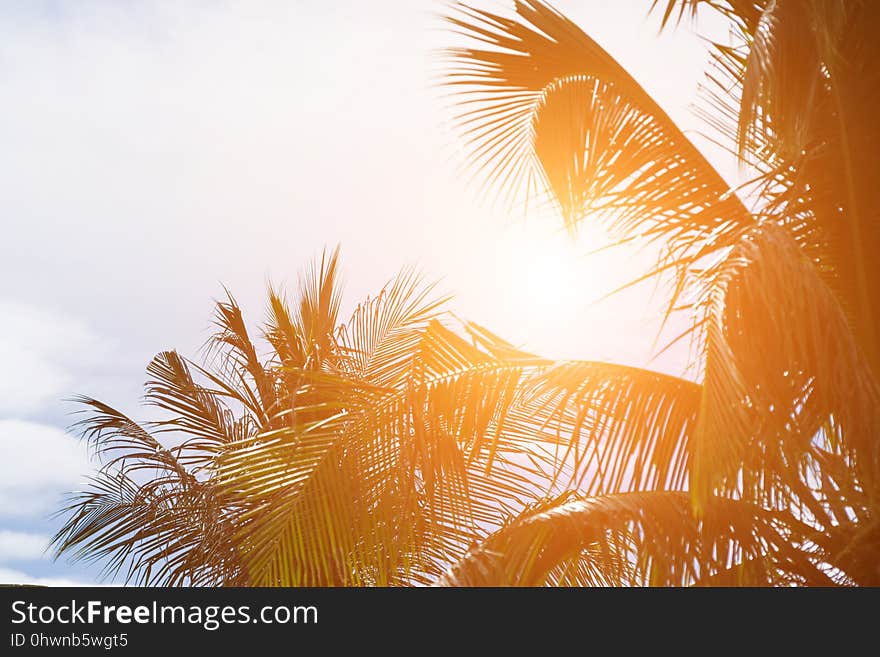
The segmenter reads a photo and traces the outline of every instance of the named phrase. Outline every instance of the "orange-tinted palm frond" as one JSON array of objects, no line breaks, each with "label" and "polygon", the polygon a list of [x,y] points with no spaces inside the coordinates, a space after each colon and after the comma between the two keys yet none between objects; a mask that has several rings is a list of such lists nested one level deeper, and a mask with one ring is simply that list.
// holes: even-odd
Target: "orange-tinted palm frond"
[{"label": "orange-tinted palm frond", "polygon": [[333,357],[335,350],[334,332],[336,328],[341,298],[341,291],[338,266],[339,250],[338,246],[332,251],[322,253],[320,263],[316,263],[300,278],[299,311],[295,319],[298,330],[309,350],[307,367],[318,369],[325,360]]},{"label": "orange-tinted palm frond", "polygon": [[[801,510],[825,528],[866,512],[865,505],[876,486],[879,463],[876,432],[880,422],[880,390],[864,354],[849,329],[847,319],[836,298],[789,234],[769,222],[734,248],[728,259],[708,275],[706,367],[699,423],[695,433],[692,490],[697,508],[715,492],[741,495],[757,503],[773,507],[806,506]],[[842,460],[842,469],[826,467],[834,455]],[[849,501],[835,504],[834,497],[843,495]]]},{"label": "orange-tinted palm frond", "polygon": [[516,18],[508,18],[462,4],[448,19],[456,31],[468,37],[475,45],[447,50],[451,62],[447,83],[461,99],[458,122],[468,143],[473,164],[482,170],[489,184],[509,195],[547,189],[570,225],[596,212],[608,216],[620,234],[662,238],[684,251],[712,237],[717,242],[752,220],[728,186],[650,96],[611,56],[567,18],[536,0],[515,2]]},{"label": "orange-tinted palm frond", "polygon": [[880,176],[876,153],[880,145],[880,128],[874,118],[880,99],[880,73],[876,64],[880,54],[875,27],[880,17],[880,5],[867,1],[840,2],[833,0],[810,2],[782,0],[767,5],[743,66],[743,88],[738,126],[740,144],[763,140],[777,164],[764,191],[768,204],[767,213],[790,229],[840,300],[859,343],[877,373],[880,369],[880,266],[875,255],[880,248],[880,232],[877,228],[880,205],[876,190]]},{"label": "orange-tinted palm frond", "polygon": [[511,411],[507,431],[521,435],[524,451],[536,450],[535,438],[540,437],[544,447],[552,450],[552,460],[546,470],[553,473],[551,489],[562,490],[575,489],[589,496],[640,490],[681,489],[687,485],[690,466],[690,441],[696,424],[701,386],[684,379],[637,368],[605,363],[576,361],[556,364],[532,377],[526,384],[523,403]]},{"label": "orange-tinted palm frond", "polygon": [[[694,585],[736,569],[742,583],[754,585],[789,583],[826,584],[832,582],[814,562],[815,554],[792,546],[792,520],[741,501],[717,498],[711,501],[711,511],[700,521],[692,516],[687,492],[653,491],[580,498],[569,495],[539,503],[488,538],[447,571],[439,583],[448,586],[538,586],[558,583],[558,578],[586,560],[596,579],[580,583],[598,585],[611,584]],[[773,566],[760,568],[749,567],[749,561],[765,559]]]},{"label": "orange-tinted palm frond", "polygon": [[[384,584],[414,581],[438,574],[451,555],[463,553],[464,547],[481,535],[481,524],[499,524],[505,498],[512,504],[533,494],[533,484],[508,456],[496,430],[506,409],[514,403],[520,380],[530,362],[499,361],[420,311],[410,315],[420,325],[415,343],[406,338],[414,324],[401,321],[403,340],[353,336],[365,307],[358,309],[348,335],[353,343],[374,345],[362,355],[372,355],[367,361],[357,358],[359,377],[302,372],[316,399],[328,400],[320,409],[331,414],[316,424],[255,436],[224,458],[220,471],[225,490],[247,508],[240,533],[250,546],[244,558],[250,576],[263,585],[340,584]],[[397,320],[376,318],[366,326],[389,326]],[[397,313],[397,304],[380,303],[376,310]]]}]

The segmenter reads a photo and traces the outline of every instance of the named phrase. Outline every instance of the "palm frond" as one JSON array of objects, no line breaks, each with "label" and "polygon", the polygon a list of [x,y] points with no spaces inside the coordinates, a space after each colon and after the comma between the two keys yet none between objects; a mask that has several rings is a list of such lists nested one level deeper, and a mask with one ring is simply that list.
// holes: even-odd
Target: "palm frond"
[{"label": "palm frond", "polygon": [[112,577],[123,571],[125,581],[145,584],[219,584],[239,581],[240,573],[231,542],[231,517],[223,507],[210,482],[197,479],[185,466],[179,449],[167,449],[148,431],[126,416],[105,404],[89,398],[79,398],[91,414],[76,425],[104,462],[103,467],[92,477],[84,490],[70,495],[67,505],[57,513],[68,517],[51,541],[57,557],[65,553],[75,560],[102,562],[104,574]]},{"label": "palm frond", "polygon": [[86,407],[78,411],[88,415],[73,425],[72,429],[78,432],[91,448],[94,454],[106,467],[130,469],[135,468],[152,469],[169,473],[183,481],[189,479],[190,475],[183,463],[175,453],[165,448],[163,444],[145,428],[118,410],[100,401],[84,396],[77,396],[72,400]]},{"label": "palm frond", "polygon": [[426,285],[421,276],[411,269],[404,269],[400,274],[386,284],[377,296],[367,299],[357,306],[350,319],[339,331],[339,350],[345,356],[339,366],[347,372],[381,386],[395,386],[405,376],[409,363],[408,355],[415,349],[428,322],[438,317],[449,297],[434,296],[434,285]]},{"label": "palm frond", "polygon": [[177,432],[186,436],[186,441],[176,449],[188,466],[210,462],[212,454],[222,451],[229,443],[240,439],[257,430],[251,414],[244,414],[239,419],[223,401],[224,394],[195,382],[189,363],[174,351],[167,351],[156,355],[146,369],[151,378],[147,381],[145,399],[147,404],[167,412],[172,416],[168,419],[154,422],[153,426],[158,433]]},{"label": "palm frond", "polygon": [[[711,273],[707,305],[708,321],[705,380],[699,418],[694,439],[694,465],[691,486],[697,508],[716,491],[736,492],[754,501],[775,506],[809,502],[813,494],[804,470],[822,463],[813,463],[819,449],[842,456],[861,481],[850,493],[877,483],[878,451],[874,437],[880,421],[880,391],[866,358],[850,331],[845,315],[836,298],[789,235],[774,224],[766,224],[734,249],[727,260]],[[812,506],[817,521],[825,525],[847,520]]]},{"label": "palm frond", "polygon": [[[379,358],[406,364],[403,372],[390,376],[387,366],[363,368],[386,384],[379,387],[364,379],[324,373],[304,373],[316,399],[331,400],[321,410],[332,414],[318,422],[251,438],[223,459],[220,470],[224,488],[246,508],[242,530],[250,545],[246,559],[249,574],[262,584],[347,583],[373,582],[386,583],[413,576],[416,571],[439,571],[434,559],[447,558],[479,535],[479,523],[497,521],[504,498],[513,500],[532,492],[530,481],[506,460],[493,427],[515,400],[518,381],[529,363],[498,361],[432,319],[421,328],[417,344],[402,341],[384,345]],[[397,306],[382,303],[377,309],[396,314]]]},{"label": "palm frond", "polygon": [[669,488],[679,489],[687,485],[690,467],[690,443],[697,420],[701,387],[687,380],[633,367],[604,363],[575,361],[556,364],[536,374],[524,384],[524,401],[510,412],[506,429],[510,437],[519,436],[523,452],[533,452],[541,446],[548,450],[544,471],[551,473],[548,488],[574,489],[588,495]]},{"label": "palm frond", "polygon": [[[539,503],[488,538],[447,571],[439,583],[446,586],[538,586],[558,582],[556,576],[586,561],[598,576],[588,583],[691,585],[736,568],[751,585],[794,581],[821,585],[831,581],[813,562],[813,555],[791,546],[789,520],[742,501],[713,498],[710,512],[700,521],[692,516],[687,492],[653,491],[580,498],[568,496]],[[771,568],[748,568],[749,561],[764,558],[775,565]]]},{"label": "palm frond", "polygon": [[319,368],[323,361],[332,357],[335,350],[334,337],[341,298],[338,264],[340,246],[338,246],[330,252],[322,252],[320,263],[316,262],[300,279],[299,306],[295,321],[298,331],[308,348],[306,367]]},{"label": "palm frond", "polygon": [[[665,0],[661,25],[661,29],[671,25],[674,19],[676,26],[686,17],[693,22],[696,18],[700,7],[707,7],[719,13],[727,18],[733,23],[751,31],[755,29],[767,0]],[[652,12],[661,5],[661,0],[653,0],[651,7]]]},{"label": "palm frond", "polygon": [[564,16],[536,0],[515,2],[516,18],[511,19],[462,4],[448,19],[454,29],[478,45],[448,50],[451,63],[446,83],[457,93],[462,110],[457,119],[468,144],[473,165],[483,171],[489,184],[508,194],[528,190],[548,189],[570,226],[595,213],[609,216],[612,227],[624,236],[639,234],[646,238],[663,238],[681,255],[710,237],[717,241],[751,223],[750,216],[728,186],[643,88],[600,46]]},{"label": "palm frond", "polygon": [[739,144],[760,140],[768,145],[766,150],[776,161],[764,190],[768,214],[791,230],[841,301],[857,339],[876,372],[880,369],[880,270],[873,255],[880,247],[880,232],[877,228],[880,205],[875,192],[880,173],[875,154],[880,146],[880,130],[873,119],[880,96],[880,76],[874,63],[880,54],[874,28],[880,16],[874,2],[774,2],[764,9],[742,71],[743,87],[738,126]]},{"label": "palm frond", "polygon": [[242,310],[231,294],[227,290],[227,301],[217,301],[215,308],[214,324],[217,329],[205,344],[206,360],[210,359],[214,365],[211,371],[192,365],[230,400],[240,404],[250,412],[257,426],[262,427],[268,425],[270,413],[276,404],[272,382],[261,361],[244,320]]}]

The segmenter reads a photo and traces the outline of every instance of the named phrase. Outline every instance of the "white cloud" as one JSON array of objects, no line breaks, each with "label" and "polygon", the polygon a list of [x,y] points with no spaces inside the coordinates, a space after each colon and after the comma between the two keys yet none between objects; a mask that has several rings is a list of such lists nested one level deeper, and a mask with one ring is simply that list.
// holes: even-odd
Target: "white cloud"
[{"label": "white cloud", "polygon": [[38,559],[42,557],[50,539],[47,535],[7,530],[0,529],[0,561],[31,560]]},{"label": "white cloud", "polygon": [[24,572],[8,568],[0,567],[0,584],[24,584],[54,587],[67,587],[94,586],[94,583],[65,578],[43,577],[34,577]]},{"label": "white cloud", "polygon": [[15,302],[0,299],[0,360],[4,364],[0,370],[0,415],[23,415],[36,411],[68,394],[71,381],[70,369],[95,355],[98,344],[97,339],[82,322],[56,313]]},{"label": "white cloud", "polygon": [[57,428],[36,423],[17,420],[0,420],[0,453],[4,454],[0,462],[0,516],[25,516],[39,514],[54,510],[62,493],[74,489],[92,469],[85,446],[76,439]]},{"label": "white cloud", "polygon": [[[498,231],[518,218],[478,203],[448,160],[461,155],[449,129],[450,112],[433,87],[438,62],[431,49],[455,44],[436,18],[434,2],[174,2],[154,0],[137,3],[68,3],[47,13],[41,3],[0,3],[0,177],[4,182],[0,214],[10,218],[8,233],[0,243],[0,273],[16,281],[17,293],[94,319],[103,334],[120,336],[128,351],[141,339],[149,348],[201,344],[212,295],[220,293],[218,281],[228,285],[245,306],[262,307],[264,276],[287,282],[320,246],[342,240],[350,301],[372,292],[401,265],[417,262],[457,295],[455,311],[519,342],[522,322],[541,318],[525,347],[553,356],[598,357],[580,326],[598,326],[613,341],[621,312],[579,313],[571,322],[519,306],[514,314],[497,311],[498,284],[490,267]],[[702,81],[705,43],[685,30],[656,35],[658,18],[645,22],[643,3],[605,3],[568,0],[563,8],[607,45],[688,131],[698,126],[689,107],[697,81]],[[64,387],[64,373],[53,359],[34,360],[18,349],[17,366],[45,384],[45,394],[25,386],[12,389],[9,402],[34,408]],[[599,284],[608,292],[624,280],[593,258],[592,278],[585,292],[566,280],[583,297]],[[641,293],[622,321],[639,321],[645,295]],[[727,30],[720,16],[710,36],[722,38]],[[626,334],[616,342],[628,353],[634,338]],[[638,335],[649,351],[654,330]],[[548,233],[560,227],[556,216],[546,224]],[[632,253],[620,251],[615,262],[624,262]],[[586,242],[583,251],[602,245]]]}]

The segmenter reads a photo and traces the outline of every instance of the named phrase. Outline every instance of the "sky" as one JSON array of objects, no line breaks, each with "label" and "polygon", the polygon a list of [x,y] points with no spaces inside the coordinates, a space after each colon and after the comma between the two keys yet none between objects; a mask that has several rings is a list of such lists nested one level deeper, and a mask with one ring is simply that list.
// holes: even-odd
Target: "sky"
[{"label": "sky", "polygon": [[[228,286],[256,326],[263,318],[268,280],[295,289],[297,273],[325,246],[341,245],[347,311],[404,267],[412,264],[454,297],[450,309],[533,351],[552,358],[601,359],[682,373],[687,355],[679,348],[652,359],[664,297],[648,283],[600,301],[605,294],[641,274],[653,255],[625,247],[588,255],[608,242],[600,226],[588,225],[572,240],[557,217],[506,211],[481,198],[460,168],[461,154],[447,102],[435,84],[439,68],[435,49],[455,43],[438,18],[444,4],[431,0],[315,1],[111,1],[13,0],[0,5],[0,413],[0,582],[72,584],[98,582],[100,568],[53,560],[44,553],[64,491],[75,490],[91,467],[86,450],[67,429],[76,420],[69,397],[86,393],[143,419],[138,403],[146,365],[155,353],[171,347],[194,357],[209,334],[212,305]],[[707,48],[690,26],[658,35],[659,16],[647,16],[651,1],[558,0],[556,6],[584,28],[634,75],[730,181],[735,175],[735,163],[701,137],[691,107],[707,61]],[[700,33],[721,38],[725,29],[718,16],[700,15]],[[498,9],[503,3],[475,0],[481,6]]]}]

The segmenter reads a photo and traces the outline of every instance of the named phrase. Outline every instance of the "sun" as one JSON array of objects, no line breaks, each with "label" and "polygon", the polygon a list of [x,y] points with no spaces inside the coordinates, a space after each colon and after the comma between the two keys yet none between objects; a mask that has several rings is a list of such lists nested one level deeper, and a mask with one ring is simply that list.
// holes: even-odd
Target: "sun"
[{"label": "sun", "polygon": [[549,222],[524,222],[510,227],[502,237],[499,247],[503,252],[500,256],[509,272],[509,289],[526,307],[538,310],[562,312],[566,309],[592,302],[599,292],[596,286],[596,273],[591,265],[582,240],[573,237]]},{"label": "sun", "polygon": [[546,212],[525,218],[499,217],[485,235],[478,256],[468,260],[463,294],[455,297],[462,315],[493,329],[509,342],[529,352],[556,359],[618,360],[631,363],[642,362],[650,356],[655,333],[642,340],[642,327],[648,322],[659,331],[662,311],[654,302],[652,285],[627,286],[638,279],[656,262],[653,252],[618,244],[598,221],[584,220],[574,236],[566,231],[559,216]]},{"label": "sun", "polygon": [[513,327],[516,339],[533,348],[544,347],[558,335],[571,332],[589,306],[605,292],[602,285],[608,281],[596,267],[596,261],[585,254],[588,249],[584,240],[575,238],[560,229],[558,221],[524,221],[509,223],[496,237],[493,244],[492,258],[487,262],[496,295],[491,304],[507,316],[498,318],[504,325]]},{"label": "sun", "polygon": [[530,308],[559,311],[570,303],[579,303],[577,291],[582,282],[576,275],[578,268],[568,257],[566,252],[556,249],[546,249],[534,248],[530,254],[524,256],[513,280],[513,291],[525,301]]}]

